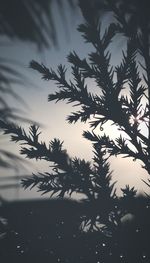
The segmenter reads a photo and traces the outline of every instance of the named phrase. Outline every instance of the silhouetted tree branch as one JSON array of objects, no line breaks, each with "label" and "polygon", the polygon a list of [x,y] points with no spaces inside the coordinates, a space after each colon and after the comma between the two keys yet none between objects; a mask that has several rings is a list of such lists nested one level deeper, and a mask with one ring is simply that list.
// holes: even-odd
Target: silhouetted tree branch
[{"label": "silhouetted tree branch", "polygon": [[[86,59],[82,59],[74,52],[70,53],[68,57],[71,67],[73,80],[68,81],[66,78],[66,66],[59,65],[56,72],[52,69],[48,69],[46,66],[35,61],[31,61],[30,67],[39,72],[44,80],[51,80],[55,82],[59,90],[47,97],[49,101],[57,101],[65,100],[69,103],[80,106],[81,110],[73,113],[66,118],[70,124],[79,120],[83,123],[90,119],[92,131],[83,132],[83,137],[91,141],[93,146],[93,164],[77,158],[71,158],[62,147],[62,143],[57,139],[51,140],[48,146],[43,142],[39,142],[39,133],[38,129],[35,125],[31,126],[28,134],[20,127],[1,121],[0,126],[4,131],[5,134],[12,134],[11,140],[26,145],[20,149],[22,154],[31,159],[43,159],[53,163],[53,171],[50,173],[42,173],[23,180],[23,185],[25,188],[37,186],[43,193],[51,192],[59,197],[64,197],[66,193],[71,194],[75,192],[84,194],[86,197],[86,201],[93,205],[95,212],[91,215],[84,218],[84,227],[102,230],[107,228],[113,233],[120,224],[121,218],[127,211],[120,207],[116,211],[115,206],[118,199],[115,193],[114,183],[111,182],[111,175],[108,162],[110,156],[114,155],[116,156],[121,154],[125,157],[132,157],[134,160],[139,159],[143,162],[143,166],[150,174],[149,145],[149,136],[144,135],[140,126],[141,122],[144,122],[149,131],[149,97],[147,94],[149,86],[147,76],[140,74],[139,64],[144,69],[147,75],[149,74],[143,62],[138,63],[138,55],[145,59],[145,53],[142,52],[138,44],[140,38],[137,31],[140,28],[129,31],[127,36],[126,31],[130,24],[122,15],[128,13],[121,1],[105,1],[103,6],[99,5],[106,12],[112,10],[115,15],[116,21],[109,24],[104,33],[102,35],[102,29],[100,24],[99,13],[93,4],[88,1],[84,10],[84,1],[80,1],[80,6],[85,19],[85,23],[81,24],[78,29],[85,41],[93,45],[94,51],[90,52]],[[126,35],[127,48],[122,53],[122,59],[119,65],[115,67],[111,65],[111,57],[110,44],[114,39],[114,35],[123,33]],[[95,128],[99,127],[101,132],[103,129],[103,124],[110,121],[117,126],[120,133],[113,141],[109,136],[96,134]],[[88,91],[87,78],[92,78],[97,85],[99,94],[95,95]],[[136,193],[135,189],[128,186],[123,190],[123,197],[129,200],[134,198]],[[144,38],[146,33],[142,32]]]},{"label": "silhouetted tree branch", "polygon": [[[46,173],[34,174],[30,178],[26,178],[21,181],[25,189],[29,187],[32,189],[33,187],[37,186],[39,191],[43,194],[50,192],[52,196],[63,197],[67,194],[71,195],[74,193],[79,193],[84,194],[86,199],[93,204],[97,206],[97,208],[94,215],[90,214],[90,217],[84,218],[84,228],[90,225],[90,230],[97,226],[99,221],[112,231],[115,227],[116,221],[115,223],[116,218],[114,216],[114,222],[110,216],[113,212],[116,201],[116,196],[114,187],[115,183],[111,183],[111,174],[109,170],[109,166],[103,155],[103,150],[101,153],[101,148],[98,143],[94,145],[94,156],[93,160],[94,164],[93,167],[90,163],[78,158],[70,158],[62,146],[62,142],[57,139],[50,141],[48,148],[45,143],[39,141],[39,134],[38,127],[32,125],[28,134],[20,127],[2,122],[0,124],[6,135],[7,134],[12,134],[11,140],[15,142],[19,142],[23,145],[20,152],[28,158],[31,159],[43,159],[52,163],[52,173]],[[105,212],[101,209],[105,205]],[[118,225],[121,216],[118,218]],[[101,216],[99,219],[99,213]],[[104,229],[103,225],[102,229]]]},{"label": "silhouetted tree branch", "polygon": [[[75,122],[80,119],[83,122],[88,120],[91,116],[96,119],[91,122],[91,127],[95,129],[98,125],[102,126],[106,122],[110,120],[119,127],[119,130],[126,133],[127,137],[122,138],[123,134],[113,142],[109,142],[109,138],[95,136],[94,131],[90,134],[89,139],[103,145],[103,148],[108,149],[108,141],[110,144],[108,153],[117,155],[121,154],[132,157],[135,159],[140,159],[143,161],[145,169],[150,173],[148,139],[140,130],[140,123],[143,122],[147,123],[148,119],[148,101],[145,95],[148,86],[143,84],[143,80],[140,74],[137,64],[137,49],[134,43],[134,39],[128,39],[127,44],[127,53],[123,52],[123,56],[121,64],[113,68],[110,64],[111,53],[107,49],[116,31],[116,26],[111,24],[102,37],[101,38],[99,21],[96,21],[91,24],[87,23],[79,26],[79,31],[83,33],[84,38],[94,46],[96,51],[89,54],[89,62],[85,59],[81,60],[76,53],[71,53],[68,58],[69,61],[72,65],[72,73],[75,81],[68,83],[65,77],[66,68],[62,66],[58,66],[58,73],[48,69],[33,60],[29,66],[41,73],[43,79],[55,81],[59,89],[55,94],[50,94],[48,98],[51,101],[67,100],[68,103],[79,103],[76,105],[81,105],[81,111],[75,112],[67,118],[70,123]],[[88,90],[84,82],[87,77],[94,79],[101,92],[100,96],[91,94]],[[126,89],[129,94],[127,95],[122,95],[121,92]],[[143,105],[142,99],[147,100],[145,108]],[[129,146],[129,141],[135,148]],[[84,137],[87,137],[87,133],[84,133]]]}]

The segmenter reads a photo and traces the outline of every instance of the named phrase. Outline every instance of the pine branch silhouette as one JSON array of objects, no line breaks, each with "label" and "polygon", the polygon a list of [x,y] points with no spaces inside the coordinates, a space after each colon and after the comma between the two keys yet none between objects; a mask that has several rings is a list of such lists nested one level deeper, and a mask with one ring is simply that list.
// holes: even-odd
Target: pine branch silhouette
[{"label": "pine branch silhouette", "polygon": [[[93,7],[90,17],[86,9],[82,11],[85,19],[85,23],[81,24],[78,29],[85,41],[92,44],[95,49],[85,59],[81,59],[75,52],[69,53],[68,60],[71,65],[72,78],[69,82],[66,78],[66,66],[59,65],[57,71],[47,68],[46,66],[35,61],[31,61],[30,67],[39,72],[44,80],[49,81],[54,81],[58,87],[58,91],[49,94],[48,101],[64,101],[71,103],[75,106],[80,105],[81,110],[73,112],[67,118],[68,122],[71,123],[79,121],[83,122],[90,121],[92,131],[84,131],[83,137],[92,142],[94,155],[93,164],[77,158],[71,158],[63,148],[63,144],[57,139],[51,140],[48,146],[43,142],[39,142],[39,131],[37,126],[31,126],[28,134],[20,127],[1,121],[0,125],[3,129],[5,134],[12,134],[11,139],[16,142],[22,142],[25,146],[21,148],[21,154],[31,159],[43,159],[53,163],[53,173],[32,174],[31,178],[26,178],[21,182],[25,188],[37,186],[39,190],[44,194],[49,192],[53,195],[63,198],[65,194],[80,193],[85,194],[87,203],[94,207],[94,210],[84,217],[83,223],[84,228],[95,229],[107,229],[112,234],[120,224],[122,215],[126,214],[121,205],[116,212],[115,205],[119,203],[115,191],[115,184],[111,182],[111,173],[109,170],[109,157],[113,155],[117,156],[121,154],[125,157],[132,157],[134,161],[138,159],[143,162],[143,166],[150,174],[150,161],[149,132],[147,138],[140,129],[140,123],[142,122],[146,124],[149,131],[149,95],[147,96],[149,84],[149,63],[147,58],[147,54],[143,45],[147,44],[146,40],[147,32],[143,31],[143,35],[138,37],[137,31],[131,29],[127,36],[127,29],[131,24],[122,15],[120,6],[115,5],[121,1],[111,2],[106,1],[103,7],[106,11],[112,10],[116,16],[116,22],[110,24],[103,34],[98,14]],[[127,50],[122,52],[122,59],[119,65],[115,67],[111,65],[111,51],[109,51],[110,45],[115,35],[123,32],[127,38]],[[97,135],[95,129],[99,127],[102,131],[104,123],[110,121],[117,126],[121,134],[112,140],[106,134],[102,135]],[[88,91],[87,78],[92,78],[97,85],[100,92],[95,95]],[[128,197],[134,199],[137,190],[128,186],[122,190],[124,198]],[[139,62],[145,72],[142,77],[139,67],[138,60],[139,52],[146,64]],[[84,1],[80,1],[81,9]],[[147,102],[143,106],[143,100]]]},{"label": "pine branch silhouette", "polygon": [[[132,262],[149,262],[149,211],[149,196],[146,192],[146,198],[137,197],[137,190],[128,184],[122,189],[122,196],[118,197],[116,193],[116,186],[110,168],[110,157],[119,155],[141,161],[144,169],[150,174],[150,124],[149,111],[150,99],[149,88],[150,84],[149,25],[150,25],[147,1],[97,0],[93,1],[87,0],[80,0],[80,6],[85,22],[78,27],[78,31],[82,34],[84,41],[92,44],[94,51],[90,52],[86,58],[82,58],[74,51],[69,54],[67,58],[72,70],[71,81],[67,77],[67,68],[61,64],[56,71],[32,60],[29,66],[40,74],[43,80],[55,82],[58,88],[55,93],[50,92],[47,100],[56,102],[64,101],[75,106],[80,106],[80,110],[75,110],[67,117],[67,121],[71,124],[78,121],[90,123],[90,129],[83,132],[83,138],[91,142],[93,149],[93,159],[89,162],[76,157],[72,158],[64,147],[63,142],[55,138],[46,143],[40,140],[41,131],[37,125],[30,126],[28,131],[17,125],[0,119],[0,128],[7,134],[11,134],[11,140],[21,145],[20,153],[27,158],[38,160],[45,159],[50,165],[50,171],[38,173],[22,179],[22,187],[31,189],[35,187],[43,194],[49,193],[51,197],[60,199],[80,193],[84,195],[84,200],[80,203],[82,210],[75,226],[76,236],[65,239],[62,234],[62,244],[58,239],[58,232],[54,230],[54,239],[46,233],[49,226],[49,216],[47,224],[40,224],[36,216],[41,214],[36,207],[32,208],[31,225],[27,231],[33,233],[34,229],[31,231],[34,221],[45,229],[41,234],[39,243],[39,236],[29,234],[29,240],[34,243],[36,238],[36,256],[37,254],[37,244],[43,249],[42,258],[54,257],[44,251],[52,247],[55,239],[56,247],[73,239],[73,251],[78,242],[81,247],[75,256],[70,257],[71,252],[67,250],[61,260],[71,262],[77,261],[96,262],[100,260],[104,262],[114,262],[118,263],[123,261]],[[122,58],[119,64],[114,66],[111,63],[111,44],[117,36],[124,35],[126,39],[126,48],[122,53]],[[105,30],[101,27],[100,18],[111,12],[115,17]],[[118,128],[115,139],[111,139],[111,134],[106,133],[104,124],[110,122]],[[97,85],[97,94],[93,94],[88,87],[88,77]],[[29,258],[34,254],[29,242],[23,246],[30,248]],[[28,219],[28,215],[32,207],[25,209],[23,215]],[[53,213],[48,203],[45,210],[50,210],[50,218]],[[150,179],[142,181],[150,188]],[[147,134],[143,134],[142,125],[147,129]],[[57,214],[56,209],[54,219],[56,221]],[[52,222],[51,233],[55,222]],[[70,209],[67,223],[70,219]],[[70,225],[75,225],[73,220]],[[57,247],[53,250],[57,253]],[[58,223],[55,230],[58,230]]]},{"label": "pine branch silhouette", "polygon": [[[98,144],[94,144],[94,166],[84,160],[77,158],[70,158],[67,153],[63,148],[63,143],[56,139],[51,140],[48,147],[43,142],[39,142],[39,137],[40,133],[38,127],[32,125],[29,130],[29,134],[26,133],[24,129],[15,125],[1,122],[1,128],[3,128],[5,134],[12,134],[11,139],[12,141],[21,143],[21,145],[26,145],[21,147],[20,153],[30,159],[43,159],[49,162],[52,162],[52,173],[46,173],[34,174],[29,178],[22,179],[22,184],[25,189],[28,188],[32,189],[35,185],[42,194],[51,192],[51,198],[54,194],[57,197],[61,198],[65,197],[66,192],[70,196],[74,193],[81,193],[85,195],[88,202],[90,202],[90,206],[96,206],[97,208],[94,213],[90,211],[83,219],[84,225],[83,229],[87,229],[89,226],[89,230],[96,229],[100,220],[103,225],[102,229],[109,228],[110,234],[115,227],[115,223],[111,220],[109,215],[113,213],[113,210],[116,203],[116,196],[114,187],[115,183],[111,183],[111,174],[109,170],[109,166],[103,155]],[[99,220],[99,214],[102,213],[101,218]],[[105,214],[103,208],[105,205]]]},{"label": "pine branch silhouette", "polygon": [[[109,149],[110,154],[120,154],[142,160],[145,168],[150,173],[149,160],[148,138],[140,131],[140,122],[148,122],[148,109],[147,104],[144,109],[142,100],[145,99],[145,93],[147,89],[146,85],[142,84],[142,78],[141,78],[136,59],[137,55],[137,49],[134,44],[134,39],[129,39],[127,43],[127,53],[123,52],[122,63],[114,68],[110,65],[111,54],[107,49],[116,31],[116,27],[111,24],[100,39],[100,32],[101,30],[98,22],[96,23],[88,24],[88,23],[80,25],[78,29],[83,35],[87,42],[92,43],[96,51],[89,54],[89,62],[85,59],[81,60],[74,51],[67,57],[72,66],[72,73],[75,81],[68,83],[65,77],[66,69],[62,65],[58,67],[57,73],[34,61],[30,62],[30,67],[36,70],[42,74],[42,78],[55,81],[59,89],[55,94],[50,94],[48,98],[50,101],[54,100],[57,102],[61,100],[65,100],[69,103],[77,103],[77,105],[81,105],[81,110],[73,113],[67,119],[69,123],[80,121],[85,122],[93,116],[96,120],[91,121],[91,127],[95,128],[98,126],[102,127],[103,124],[110,120],[119,127],[120,131],[125,132],[129,139],[123,138],[116,138],[112,145],[111,150]],[[91,94],[85,84],[85,79],[88,77],[94,79],[103,94],[100,96]],[[121,95],[122,90],[126,90],[129,90],[130,94],[127,96],[125,95]],[[103,146],[107,149],[107,143],[102,136]],[[133,145],[136,150],[132,150],[129,146],[129,142]],[[114,76],[116,73],[116,81],[114,81]],[[100,142],[100,137],[95,140]],[[90,140],[93,140],[91,133]],[[86,132],[82,135],[86,137]]]}]

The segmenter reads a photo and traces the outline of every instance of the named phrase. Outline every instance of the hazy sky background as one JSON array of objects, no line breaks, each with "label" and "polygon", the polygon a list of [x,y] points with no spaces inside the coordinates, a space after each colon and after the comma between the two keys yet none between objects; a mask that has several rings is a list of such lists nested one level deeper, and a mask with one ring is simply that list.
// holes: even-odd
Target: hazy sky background
[{"label": "hazy sky background", "polygon": [[[74,51],[84,59],[93,46],[85,44],[80,34],[76,29],[78,24],[82,23],[82,18],[80,12],[76,15],[66,10],[66,22],[64,27],[59,13],[54,5],[54,15],[57,29],[59,44],[59,48],[53,47],[50,49],[45,50],[40,53],[33,44],[16,41],[7,46],[1,47],[0,54],[3,57],[14,59],[22,63],[23,67],[20,69],[35,86],[28,84],[25,87],[15,86],[15,90],[24,100],[28,106],[23,106],[18,102],[8,97],[8,99],[11,105],[25,111],[24,116],[42,124],[41,131],[42,131],[41,140],[48,142],[55,137],[64,141],[64,146],[72,157],[75,156],[91,161],[92,157],[92,148],[90,143],[86,140],[82,138],[82,131],[88,129],[90,125],[78,123],[70,125],[66,121],[66,117],[70,112],[74,110],[71,105],[67,105],[63,102],[56,104],[52,102],[48,102],[48,94],[56,90],[56,85],[52,82],[41,81],[40,74],[28,68],[29,62],[33,59],[44,63],[45,65],[54,69],[61,63],[68,67],[68,77],[71,78],[70,74],[69,65],[66,58],[70,51],[76,50]],[[118,193],[120,193],[119,189],[127,184],[134,186],[141,192],[149,190],[141,180],[147,178],[147,174],[145,170],[140,167],[142,163],[138,161],[134,162],[132,158],[122,158],[121,156],[117,158],[112,156],[111,160],[112,176],[113,180],[117,180],[117,184]],[[29,159],[26,165],[27,171],[0,170],[2,176],[21,174],[30,174],[38,171],[45,172],[49,170],[49,164],[44,161],[32,162]],[[36,193],[36,189],[23,191],[25,190],[19,188],[18,189],[2,190],[0,195],[8,199],[18,198],[40,197],[40,193]],[[111,46],[112,56],[112,60],[113,65],[117,65],[121,57],[121,49],[126,46],[123,37],[115,41]],[[1,144],[6,149],[10,149],[14,153],[18,153],[20,147],[4,138]],[[115,126],[105,125],[105,132],[110,134],[112,138],[116,138],[117,130]],[[88,85],[91,91],[93,90],[99,92],[92,81],[88,81]],[[107,17],[103,22],[104,27],[107,22]],[[23,127],[27,128],[29,124],[22,124]],[[145,133],[144,127],[143,132]]]}]

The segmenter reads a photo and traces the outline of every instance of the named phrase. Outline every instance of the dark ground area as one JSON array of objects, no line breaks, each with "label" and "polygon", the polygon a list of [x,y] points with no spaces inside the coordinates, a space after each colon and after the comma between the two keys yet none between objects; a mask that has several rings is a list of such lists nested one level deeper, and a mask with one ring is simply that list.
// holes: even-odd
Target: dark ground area
[{"label": "dark ground area", "polygon": [[[52,263],[59,262],[78,263],[82,262],[87,263],[113,263],[122,262],[131,263],[150,262],[150,202],[148,199],[138,198],[131,205],[132,213],[134,216],[130,222],[128,220],[124,222],[113,237],[107,236],[98,231],[81,233],[79,226],[81,221],[81,217],[87,213],[86,209],[84,205],[75,201],[65,200],[45,200],[21,201],[9,203],[5,202],[1,207],[0,211],[1,219],[1,233],[5,233],[5,235],[1,235],[0,244],[0,262],[5,263],[9,262],[14,263],[18,262],[22,263],[27,262],[48,262]],[[3,217],[7,220],[2,220]]]}]

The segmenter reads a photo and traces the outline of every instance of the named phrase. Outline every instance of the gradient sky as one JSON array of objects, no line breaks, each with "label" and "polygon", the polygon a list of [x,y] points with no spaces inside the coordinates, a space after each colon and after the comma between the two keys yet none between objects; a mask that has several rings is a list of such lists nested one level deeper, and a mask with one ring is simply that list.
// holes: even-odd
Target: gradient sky
[{"label": "gradient sky", "polygon": [[[31,84],[27,84],[26,87],[14,87],[18,95],[22,97],[28,106],[23,106],[16,101],[13,100],[8,97],[9,103],[21,110],[25,111],[24,116],[42,124],[41,131],[42,129],[41,140],[47,142],[55,137],[64,141],[64,146],[72,157],[76,156],[90,161],[92,157],[92,148],[89,142],[82,138],[82,131],[88,129],[89,125],[79,123],[70,125],[66,121],[66,116],[73,110],[71,105],[67,105],[63,102],[56,104],[47,100],[48,94],[56,90],[56,85],[52,82],[47,82],[40,79],[40,75],[28,68],[29,62],[33,59],[44,63],[45,65],[54,69],[61,63],[68,67],[68,77],[70,77],[69,64],[65,62],[67,61],[66,58],[70,51],[74,50],[84,59],[93,46],[85,44],[79,33],[76,29],[77,25],[82,21],[81,15],[73,16],[70,12],[66,12],[66,17],[67,21],[65,30],[59,14],[54,7],[59,43],[59,48],[44,49],[41,53],[35,48],[33,44],[14,41],[10,46],[1,48],[1,56],[17,60],[23,64],[21,71],[34,83],[36,87]],[[113,180],[117,180],[117,184],[118,193],[120,193],[120,188],[128,184],[136,187],[140,192],[148,191],[145,184],[140,180],[148,178],[145,170],[141,168],[141,162],[138,161],[134,162],[132,158],[124,158],[120,157],[112,157],[111,162],[112,176]],[[37,194],[35,189],[31,191],[25,191],[22,189],[15,190],[11,189],[1,191],[2,196],[9,199],[16,198],[23,198],[41,196]],[[111,46],[112,56],[111,60],[113,65],[117,65],[121,57],[121,50],[124,46],[125,48],[124,39],[117,39]],[[49,164],[43,161],[35,162],[29,162],[26,166],[28,172],[21,170],[25,173],[29,173],[37,171],[48,171],[49,167]],[[18,153],[19,147],[5,139],[3,140],[2,145],[5,149],[9,149],[15,153]],[[113,139],[118,132],[116,127],[109,124],[104,127],[106,133],[110,134]],[[16,171],[8,171],[1,170],[2,175],[16,175]],[[98,91],[93,82],[89,80],[88,85],[90,90]],[[103,25],[107,24],[107,18],[104,19]],[[27,128],[29,124],[23,124],[23,127]],[[18,174],[23,173],[18,170]],[[144,127],[142,132],[145,132]]]}]

